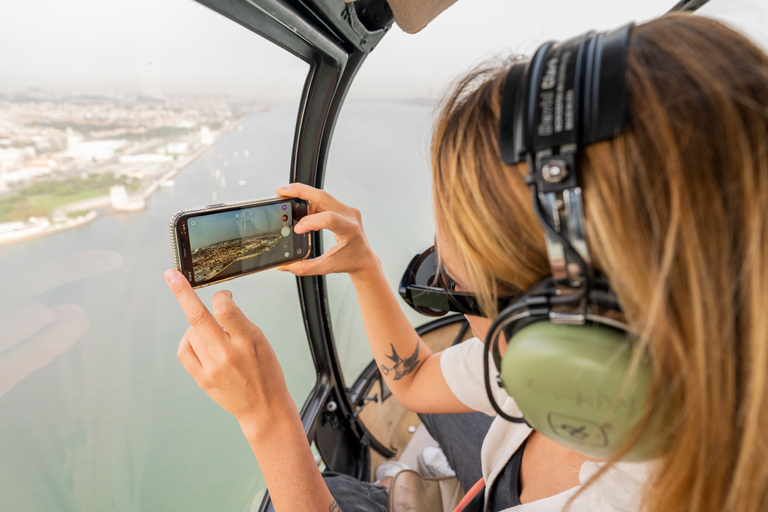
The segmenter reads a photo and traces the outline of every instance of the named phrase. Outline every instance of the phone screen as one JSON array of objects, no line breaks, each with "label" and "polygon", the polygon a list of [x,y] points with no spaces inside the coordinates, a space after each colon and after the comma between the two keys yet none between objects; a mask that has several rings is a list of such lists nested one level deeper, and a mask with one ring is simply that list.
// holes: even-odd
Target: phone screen
[{"label": "phone screen", "polygon": [[186,221],[194,282],[198,285],[213,281],[217,281],[269,267],[305,256],[294,241],[293,224],[293,209],[290,201],[281,202],[214,213],[191,214]]}]

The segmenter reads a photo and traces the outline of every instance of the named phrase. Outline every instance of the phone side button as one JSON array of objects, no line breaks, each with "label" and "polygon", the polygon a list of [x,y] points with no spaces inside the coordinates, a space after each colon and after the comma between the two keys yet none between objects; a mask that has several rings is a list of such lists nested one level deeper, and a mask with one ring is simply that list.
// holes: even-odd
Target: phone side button
[{"label": "phone side button", "polygon": [[218,203],[206,205],[207,208],[215,207],[219,206],[223,206],[225,203],[221,202],[223,203]]}]

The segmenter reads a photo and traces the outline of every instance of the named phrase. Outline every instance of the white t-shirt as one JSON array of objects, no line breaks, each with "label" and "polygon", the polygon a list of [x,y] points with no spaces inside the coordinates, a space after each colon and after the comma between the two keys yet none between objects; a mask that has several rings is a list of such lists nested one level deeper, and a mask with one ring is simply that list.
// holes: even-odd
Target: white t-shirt
[{"label": "white t-shirt", "polygon": [[[654,466],[654,462],[622,462],[616,464],[591,485],[572,502],[569,512],[630,512],[639,510],[644,484]],[[497,416],[487,397],[482,369],[484,344],[476,337],[443,351],[441,358],[441,369],[450,389],[460,401],[472,409],[492,416]],[[499,417],[495,417],[483,442],[481,453],[482,472],[485,483],[485,502],[487,511],[491,485],[532,430],[525,424],[512,423]],[[579,486],[556,495],[543,499],[513,507],[501,512],[559,512],[580,488]],[[510,416],[520,416],[521,412],[513,399],[507,395],[506,391],[492,382],[497,404]],[[586,461],[580,467],[579,480],[583,486],[605,463]],[[490,357],[491,377],[496,374],[494,363]]]}]

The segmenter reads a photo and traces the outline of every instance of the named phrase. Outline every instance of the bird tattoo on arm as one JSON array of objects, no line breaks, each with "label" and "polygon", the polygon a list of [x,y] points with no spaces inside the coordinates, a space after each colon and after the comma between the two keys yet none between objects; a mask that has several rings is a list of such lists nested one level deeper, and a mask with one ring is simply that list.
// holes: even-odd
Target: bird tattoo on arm
[{"label": "bird tattoo on arm", "polygon": [[397,352],[393,344],[389,344],[393,354],[385,356],[394,363],[392,367],[388,367],[382,364],[380,368],[383,375],[388,376],[393,372],[394,372],[393,380],[399,380],[408,375],[417,367],[420,362],[418,358],[419,352],[419,343],[417,343],[414,353],[409,357],[405,359],[402,359]]}]

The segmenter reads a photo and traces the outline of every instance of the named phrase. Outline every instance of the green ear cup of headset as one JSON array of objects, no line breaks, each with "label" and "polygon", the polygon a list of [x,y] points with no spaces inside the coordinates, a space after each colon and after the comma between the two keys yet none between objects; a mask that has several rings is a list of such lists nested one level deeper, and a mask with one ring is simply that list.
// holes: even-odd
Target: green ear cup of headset
[{"label": "green ear cup of headset", "polygon": [[[526,420],[533,428],[556,442],[585,455],[605,460],[629,439],[642,416],[650,391],[650,375],[647,364],[641,363],[633,375],[626,379],[632,359],[632,344],[623,332],[594,324],[576,326],[540,321],[523,328],[512,337],[502,360],[500,374],[503,386],[516,401]],[[654,428],[648,428],[623,460],[647,460],[655,455]]]}]

